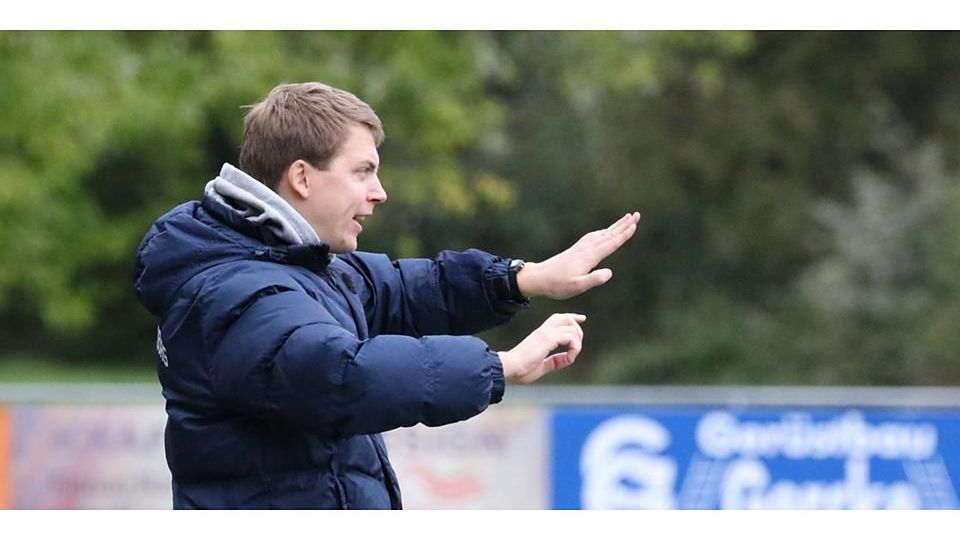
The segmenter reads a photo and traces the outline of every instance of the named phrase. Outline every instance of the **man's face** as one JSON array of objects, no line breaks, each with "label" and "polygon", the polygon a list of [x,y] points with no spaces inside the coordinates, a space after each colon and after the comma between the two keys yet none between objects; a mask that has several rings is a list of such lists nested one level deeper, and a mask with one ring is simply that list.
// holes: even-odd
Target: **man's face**
[{"label": "man's face", "polygon": [[308,165],[306,169],[310,184],[310,195],[301,212],[314,228],[321,240],[328,243],[332,253],[346,253],[358,249],[358,235],[362,232],[362,220],[373,213],[375,206],[385,201],[388,197],[378,178],[379,158],[374,138],[368,128],[359,124],[351,124],[346,140],[339,151],[330,161],[326,170],[321,170]]}]

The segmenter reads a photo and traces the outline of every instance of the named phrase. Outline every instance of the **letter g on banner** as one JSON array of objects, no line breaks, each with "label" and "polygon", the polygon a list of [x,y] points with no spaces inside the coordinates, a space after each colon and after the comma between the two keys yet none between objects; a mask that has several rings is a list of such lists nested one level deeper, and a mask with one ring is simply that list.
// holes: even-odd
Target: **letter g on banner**
[{"label": "letter g on banner", "polygon": [[633,415],[620,415],[604,422],[592,431],[584,444],[580,457],[581,487],[581,504],[583,509],[670,509],[676,506],[674,487],[677,474],[677,463],[669,457],[657,455],[670,445],[671,439],[669,431],[657,422],[645,416]]}]

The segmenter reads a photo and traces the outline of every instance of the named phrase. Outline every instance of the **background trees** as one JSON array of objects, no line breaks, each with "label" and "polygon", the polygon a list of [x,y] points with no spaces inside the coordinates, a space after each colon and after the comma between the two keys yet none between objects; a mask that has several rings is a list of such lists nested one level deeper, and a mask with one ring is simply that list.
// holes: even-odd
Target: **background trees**
[{"label": "background trees", "polygon": [[960,313],[960,187],[957,176],[960,117],[960,33],[934,32],[0,32],[0,334],[0,356],[42,356],[72,363],[99,361],[150,366],[155,324],[131,295],[133,252],[152,220],[179,202],[197,197],[223,161],[235,162],[244,109],[280,81],[321,80],[351,90],[374,106],[386,125],[382,179],[392,199],[368,225],[362,248],[403,256],[430,256],[440,249],[476,246],[533,260],[545,257],[632,208],[645,214],[636,238],[610,261],[616,277],[606,287],[564,304],[540,300],[511,326],[485,334],[494,347],[507,347],[557,309],[588,312],[586,352],[554,382],[651,383],[954,384],[960,382],[960,335],[954,329]]}]

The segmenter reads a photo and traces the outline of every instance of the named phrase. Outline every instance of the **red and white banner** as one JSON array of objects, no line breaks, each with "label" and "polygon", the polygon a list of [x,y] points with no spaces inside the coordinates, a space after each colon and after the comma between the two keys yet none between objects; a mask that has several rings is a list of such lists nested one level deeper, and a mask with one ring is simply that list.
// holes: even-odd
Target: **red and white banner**
[{"label": "red and white banner", "polygon": [[[163,437],[166,415],[162,405],[15,405],[0,409],[0,508],[31,509],[162,509],[171,507],[170,474],[165,461]],[[405,509],[539,509],[548,507],[546,418],[543,409],[494,407],[469,421],[436,428],[420,426],[385,433],[388,451],[399,477]]]},{"label": "red and white banner", "polygon": [[399,477],[404,507],[410,509],[548,509],[548,466],[547,420],[543,408],[509,407],[495,406],[467,421],[440,427],[417,426],[392,431],[384,434],[390,458]]},{"label": "red and white banner", "polygon": [[11,473],[10,457],[11,431],[9,423],[9,411],[4,407],[0,405],[0,509],[7,509],[11,508],[11,503],[9,495],[9,489]]},{"label": "red and white banner", "polygon": [[78,405],[53,405],[35,406],[19,405],[8,408],[11,431],[9,501],[10,507],[20,509],[159,509],[172,507],[170,474],[165,461],[163,436],[166,416],[163,406],[147,405],[104,406]]}]

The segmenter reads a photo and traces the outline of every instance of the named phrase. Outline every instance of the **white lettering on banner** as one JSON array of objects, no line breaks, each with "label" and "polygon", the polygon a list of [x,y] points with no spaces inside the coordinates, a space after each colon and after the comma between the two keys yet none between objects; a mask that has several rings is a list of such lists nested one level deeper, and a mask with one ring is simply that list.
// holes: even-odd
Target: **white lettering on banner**
[{"label": "white lettering on banner", "polygon": [[158,325],[157,330],[157,336],[156,347],[158,355],[164,366],[169,367],[169,365],[165,347],[162,340],[161,331],[160,327]]},{"label": "white lettering on banner", "polygon": [[670,432],[657,422],[643,416],[619,416],[605,422],[593,431],[585,442],[580,461],[580,467],[582,479],[581,502],[584,509],[612,509],[625,508],[668,509],[676,506],[673,488],[677,473],[676,463],[668,457],[654,455],[664,450],[670,445]]},{"label": "white lettering on banner", "polygon": [[[706,413],[697,424],[694,435],[696,445],[681,486],[676,486],[679,466],[673,456],[664,455],[671,443],[671,432],[655,420],[641,415],[619,415],[602,422],[586,437],[580,458],[581,506],[588,509],[632,508],[637,509],[695,508],[754,509],[882,509],[957,508],[957,497],[950,476],[938,451],[938,428],[930,422],[867,422],[862,413],[853,410],[816,422],[808,412],[790,412],[769,421],[743,421],[731,412],[720,410]],[[842,478],[826,473],[827,478],[777,478],[772,475],[769,460],[816,462],[826,460],[844,465]],[[905,475],[905,479],[871,480],[871,459],[899,461]]]},{"label": "white lettering on banner", "polygon": [[727,468],[722,483],[721,508],[728,509],[915,509],[922,508],[921,496],[915,487],[905,482],[896,482],[888,484],[870,482],[868,461],[861,459],[851,459],[846,462],[844,478],[838,481],[813,481],[795,482],[788,480],[771,481],[771,476],[766,466],[757,459],[741,459],[733,461]]},{"label": "white lettering on banner", "polygon": [[938,444],[936,427],[930,424],[922,424],[890,422],[874,425],[867,423],[860,412],[850,411],[832,419],[816,422],[807,413],[790,413],[777,420],[765,422],[741,422],[731,413],[724,411],[713,411],[704,416],[697,426],[696,435],[697,445],[704,454],[715,459],[727,459],[735,455],[770,458],[781,456],[791,459],[866,458],[924,460],[933,457]]}]

